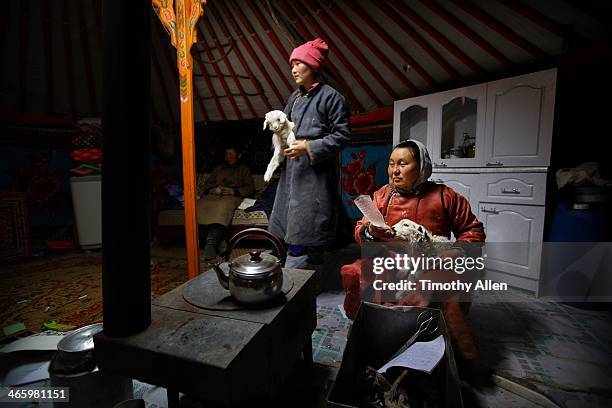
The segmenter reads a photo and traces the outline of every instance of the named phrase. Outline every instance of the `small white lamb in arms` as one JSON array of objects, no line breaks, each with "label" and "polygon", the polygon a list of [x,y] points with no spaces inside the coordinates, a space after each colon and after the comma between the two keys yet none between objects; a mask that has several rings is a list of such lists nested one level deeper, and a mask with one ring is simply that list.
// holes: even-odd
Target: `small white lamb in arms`
[{"label": "small white lamb in arms", "polygon": [[[437,243],[450,243],[451,241],[445,237],[432,234],[431,232],[421,225],[408,219],[403,219],[394,225],[392,228],[395,232],[395,237],[403,241],[413,244],[419,244],[428,247],[432,244],[435,249]],[[414,281],[424,270],[401,269],[397,271],[397,277],[400,279],[407,279]],[[406,291],[400,290],[395,293],[396,300],[400,300],[411,291]]]},{"label": "small white lamb in arms", "polygon": [[424,227],[417,223],[407,219],[403,219],[394,225],[392,228],[395,232],[396,238],[412,243],[441,242],[450,242],[450,240],[443,236],[434,235]]},{"label": "small white lamb in arms", "polygon": [[264,131],[268,126],[273,133],[272,141],[274,148],[274,152],[264,175],[264,181],[268,183],[271,179],[274,172],[283,161],[285,157],[284,156],[283,150],[295,142],[295,136],[293,132],[294,124],[293,122],[288,120],[286,115],[283,111],[277,110],[272,110],[265,114],[265,119],[263,125]]}]

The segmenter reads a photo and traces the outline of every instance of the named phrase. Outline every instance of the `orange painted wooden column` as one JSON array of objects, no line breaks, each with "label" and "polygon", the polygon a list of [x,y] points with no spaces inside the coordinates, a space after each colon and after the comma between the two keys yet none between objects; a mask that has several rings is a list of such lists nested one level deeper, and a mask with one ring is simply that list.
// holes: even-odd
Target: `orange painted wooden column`
[{"label": "orange painted wooden column", "polygon": [[188,272],[189,280],[199,275],[199,249],[198,226],[196,214],[196,176],[194,130],[194,116],[192,90],[193,85],[192,78],[193,71],[192,58],[190,51],[191,47],[196,41],[196,24],[202,14],[206,0],[176,0],[176,8],[173,7],[173,0],[152,0],[153,7],[170,37],[172,45],[176,47],[179,79],[179,90],[181,113],[182,152],[185,214],[185,224]]}]

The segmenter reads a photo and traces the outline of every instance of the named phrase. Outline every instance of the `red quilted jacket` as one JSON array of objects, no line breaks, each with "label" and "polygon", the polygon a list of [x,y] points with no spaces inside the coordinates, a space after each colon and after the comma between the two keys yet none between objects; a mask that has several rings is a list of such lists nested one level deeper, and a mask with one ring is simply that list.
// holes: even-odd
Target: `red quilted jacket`
[{"label": "red quilted jacket", "polygon": [[[384,217],[387,225],[392,226],[403,219],[409,219],[423,226],[435,235],[450,237],[451,230],[458,241],[481,242],[485,241],[485,234],[483,226],[472,213],[469,203],[465,198],[447,186],[429,182],[424,184],[419,188],[417,193],[403,196],[398,193],[388,184],[377,190],[374,194],[374,203]],[[360,230],[367,220],[365,217],[357,223],[355,229],[355,240],[361,244]]]}]

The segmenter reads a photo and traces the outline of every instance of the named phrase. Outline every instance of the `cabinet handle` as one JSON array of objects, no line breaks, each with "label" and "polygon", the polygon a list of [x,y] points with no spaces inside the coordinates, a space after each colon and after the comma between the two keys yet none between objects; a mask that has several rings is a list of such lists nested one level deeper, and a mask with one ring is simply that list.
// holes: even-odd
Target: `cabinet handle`
[{"label": "cabinet handle", "polygon": [[503,163],[499,161],[494,161],[496,162],[486,162],[486,166],[503,166]]},{"label": "cabinet handle", "polygon": [[434,167],[447,167],[447,164],[443,162],[439,162],[439,163],[434,162]]},{"label": "cabinet handle", "polygon": [[496,208],[488,209],[485,207],[481,207],[481,212],[485,213],[498,214],[498,210],[497,212]]},{"label": "cabinet handle", "polygon": [[501,193],[506,194],[519,194],[521,193],[519,189],[515,188],[514,188],[510,190],[505,188],[501,190]]}]

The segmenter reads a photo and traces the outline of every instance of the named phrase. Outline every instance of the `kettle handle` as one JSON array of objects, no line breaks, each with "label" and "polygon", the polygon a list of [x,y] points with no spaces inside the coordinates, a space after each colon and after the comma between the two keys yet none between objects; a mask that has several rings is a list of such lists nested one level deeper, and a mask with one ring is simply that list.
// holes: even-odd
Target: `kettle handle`
[{"label": "kettle handle", "polygon": [[229,263],[229,257],[234,246],[241,240],[246,237],[251,236],[262,236],[272,242],[277,252],[281,259],[281,265],[284,266],[286,259],[286,248],[283,242],[275,236],[266,230],[259,228],[249,228],[238,233],[233,236],[230,240],[227,247],[224,257],[225,261]]}]

